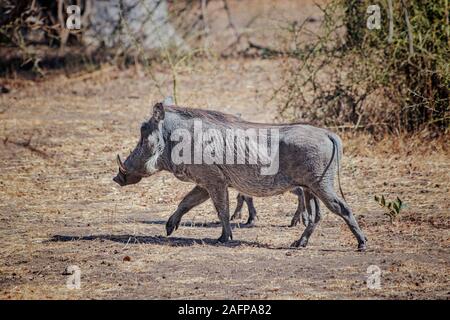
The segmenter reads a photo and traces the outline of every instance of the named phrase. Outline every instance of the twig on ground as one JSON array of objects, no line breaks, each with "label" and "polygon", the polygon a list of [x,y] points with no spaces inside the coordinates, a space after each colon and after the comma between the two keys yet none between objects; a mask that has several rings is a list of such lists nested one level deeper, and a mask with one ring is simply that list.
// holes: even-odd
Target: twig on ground
[{"label": "twig on ground", "polygon": [[6,137],[3,142],[5,146],[8,143],[13,144],[17,146],[23,147],[33,152],[46,159],[50,157],[46,152],[42,151],[31,145],[32,136],[31,136],[25,141],[17,141],[9,140],[9,137]]}]

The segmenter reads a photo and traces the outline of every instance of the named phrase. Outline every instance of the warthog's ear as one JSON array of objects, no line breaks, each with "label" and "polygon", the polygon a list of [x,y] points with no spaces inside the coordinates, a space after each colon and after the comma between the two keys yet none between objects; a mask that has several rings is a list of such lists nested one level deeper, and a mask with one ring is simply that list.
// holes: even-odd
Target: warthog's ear
[{"label": "warthog's ear", "polygon": [[153,118],[158,122],[164,119],[164,117],[165,113],[164,108],[162,103],[158,103],[154,105],[153,110]]}]

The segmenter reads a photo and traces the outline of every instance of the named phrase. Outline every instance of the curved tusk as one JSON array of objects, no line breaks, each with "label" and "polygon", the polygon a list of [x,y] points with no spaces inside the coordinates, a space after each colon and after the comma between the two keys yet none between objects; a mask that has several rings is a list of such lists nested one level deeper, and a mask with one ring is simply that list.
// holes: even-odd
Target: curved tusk
[{"label": "curved tusk", "polygon": [[125,174],[126,173],[126,169],[124,165],[121,160],[119,155],[117,155],[117,162],[119,167],[119,171],[120,171]]}]

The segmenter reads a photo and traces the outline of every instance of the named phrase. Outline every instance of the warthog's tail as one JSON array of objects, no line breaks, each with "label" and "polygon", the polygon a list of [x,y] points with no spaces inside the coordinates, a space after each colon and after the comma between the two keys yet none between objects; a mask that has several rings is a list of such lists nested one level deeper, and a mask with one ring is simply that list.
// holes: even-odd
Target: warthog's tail
[{"label": "warthog's tail", "polygon": [[344,201],[346,201],[344,194],[342,190],[340,179],[340,156],[342,153],[342,145],[340,139],[335,136],[330,134],[329,137],[333,144],[333,158],[335,154],[336,155],[337,169],[338,182],[339,190]]}]

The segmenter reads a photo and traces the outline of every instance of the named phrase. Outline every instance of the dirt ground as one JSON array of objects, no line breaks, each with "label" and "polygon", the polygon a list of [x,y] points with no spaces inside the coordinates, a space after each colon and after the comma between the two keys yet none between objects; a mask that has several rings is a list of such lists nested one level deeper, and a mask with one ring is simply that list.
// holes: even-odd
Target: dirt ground
[{"label": "dirt ground", "polygon": [[[0,96],[0,251],[0,299],[23,299],[188,298],[235,299],[398,298],[402,299],[429,298],[449,299],[450,295],[449,207],[450,167],[448,149],[427,147],[426,152],[394,137],[385,140],[397,151],[393,152],[369,144],[363,135],[344,140],[344,158],[342,162],[342,183],[347,199],[369,240],[367,253],[356,252],[356,241],[342,220],[327,212],[306,249],[292,249],[288,246],[300,236],[304,226],[288,227],[297,199],[291,194],[254,200],[260,218],[255,228],[241,228],[239,223],[233,223],[234,240],[228,244],[216,244],[221,229],[212,205],[209,201],[187,214],[180,228],[170,237],[165,236],[165,222],[192,185],[178,181],[168,173],[160,173],[133,186],[121,188],[111,181],[117,170],[115,154],[127,155],[137,141],[140,123],[149,116],[152,104],[162,98],[152,81],[134,68],[119,70],[113,67],[104,67],[99,71],[87,74],[54,77],[45,81],[9,81],[13,92]],[[271,121],[275,116],[276,102],[270,99],[273,88],[279,81],[279,60],[228,59],[205,63],[201,62],[182,71],[179,78],[179,100],[183,105],[224,111],[257,121]],[[400,215],[396,223],[392,224],[372,197],[381,193],[391,199],[399,195],[408,206]],[[77,265],[81,272],[81,289],[67,289],[66,267]],[[367,270],[373,264],[381,269],[381,289],[367,288]],[[171,84],[169,74],[157,72],[156,76],[168,93]],[[236,192],[232,191],[231,197],[234,208]]]}]

